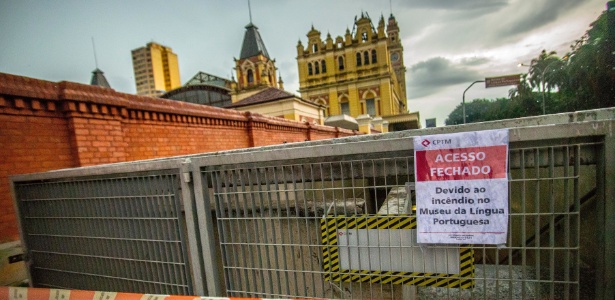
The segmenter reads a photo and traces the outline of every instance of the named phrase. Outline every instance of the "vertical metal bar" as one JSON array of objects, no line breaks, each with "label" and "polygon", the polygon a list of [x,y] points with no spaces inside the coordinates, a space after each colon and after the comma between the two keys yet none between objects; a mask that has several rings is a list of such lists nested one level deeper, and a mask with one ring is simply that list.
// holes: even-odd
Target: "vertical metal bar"
[{"label": "vertical metal bar", "polygon": [[303,219],[306,219],[308,215],[308,209],[307,205],[300,206],[298,199],[300,195],[299,189],[297,185],[298,178],[298,174],[295,173],[296,168],[300,168],[300,165],[289,165],[290,172],[290,176],[292,179],[292,186],[294,202],[295,212],[296,216],[292,223],[296,225],[297,232],[298,256],[301,262],[300,265],[300,270],[294,269],[297,273],[296,278],[301,277],[299,281],[302,285],[302,289],[299,288],[299,284],[295,286],[295,296],[302,295],[307,296],[307,284],[305,263],[306,257],[304,251],[306,247],[310,242],[309,238],[304,238],[301,229],[300,222],[301,224],[302,215],[301,210],[303,210]]},{"label": "vertical metal bar", "polygon": [[[21,220],[24,220],[24,213],[26,212],[23,207],[25,198],[22,193],[18,192],[17,183],[11,178],[9,176],[9,188],[11,197],[13,201],[18,228],[19,229],[21,246],[25,257],[26,257],[26,266],[30,266],[31,250],[30,245],[27,241],[26,235],[29,233],[26,230],[24,222]],[[32,275],[32,270],[30,267],[26,267],[26,273],[28,281],[31,285],[34,283]]]},{"label": "vertical metal bar", "polygon": [[[262,211],[257,208],[255,200],[256,194],[254,182],[252,180],[252,175],[255,174],[255,169],[251,169],[247,168],[245,172],[248,183],[243,185],[242,193],[244,193],[249,200],[251,207],[250,207],[252,214],[251,225],[251,232],[249,227],[248,230],[248,234],[252,236],[253,246],[257,251],[251,251],[250,255],[255,256],[253,263],[255,282],[259,277],[260,279],[256,284],[256,290],[262,292],[264,291],[265,282],[264,281],[264,274],[262,256],[262,242],[262,228],[259,230],[260,218],[259,217]],[[245,199],[247,205],[248,199]]]},{"label": "vertical metal bar", "polygon": [[[287,233],[288,243],[286,247],[288,249],[284,253],[284,260],[287,261],[289,257],[288,258],[288,253],[291,253],[290,258],[294,256],[295,247],[295,242],[292,236],[294,218],[293,214],[291,210],[289,193],[288,180],[289,180],[286,175],[286,168],[293,168],[290,166],[281,165],[282,181],[283,182],[282,186],[284,190],[283,196],[284,194],[286,216],[285,216],[287,227]],[[287,268],[285,272],[287,278],[292,276],[294,280],[294,289],[289,289],[287,296],[296,295],[298,287],[297,275],[296,273],[297,269],[294,259],[290,259],[291,271]]]},{"label": "vertical metal bar", "polygon": [[[280,188],[280,179],[278,175],[278,168],[281,168],[276,166],[272,168],[273,170],[273,174],[275,185],[275,189],[277,197],[277,208],[276,206],[277,213],[277,217],[278,217],[277,221],[280,231],[280,237],[282,244],[280,245],[283,253],[285,253],[284,236],[281,230],[282,230],[283,220],[282,222],[283,217],[281,213],[281,204],[282,198]],[[282,259],[283,265],[283,270],[280,271],[283,276],[286,290],[285,296],[290,294],[290,285],[288,276],[287,271],[288,273],[288,265],[287,260],[284,255]],[[276,258],[281,257],[276,254]]]},{"label": "vertical metal bar", "polygon": [[[527,243],[526,245],[527,237],[526,231],[527,229],[527,224],[526,224],[528,216],[527,215],[526,198],[527,200],[526,192],[527,188],[526,165],[525,159],[526,155],[524,148],[520,152],[520,177],[522,185],[521,194],[521,211],[522,215],[521,238],[521,274],[522,278],[527,278]],[[527,291],[527,287],[526,280],[522,280],[522,299],[525,299]]]},{"label": "vertical metal bar", "polygon": [[[188,259],[186,263],[186,271],[190,270],[190,274],[193,288],[191,292],[195,295],[205,295],[204,284],[204,276],[202,266],[202,262],[199,254],[201,250],[199,246],[198,231],[198,227],[194,225],[197,221],[195,211],[194,186],[193,175],[190,168],[192,164],[188,163],[182,163],[180,170],[180,174],[181,198],[185,214],[185,220],[187,236],[186,243],[187,254]],[[178,217],[180,215],[178,211]]]},{"label": "vertical metal bar", "polygon": [[[213,220],[212,220],[210,203],[208,197],[205,196],[205,189],[207,186],[200,172],[200,167],[196,164],[191,164],[194,183],[194,194],[196,205],[199,230],[202,246],[202,252],[205,269],[205,274],[208,296],[224,296],[221,288],[217,260],[218,255],[215,241]],[[224,236],[220,236],[221,241]]]},{"label": "vertical metal bar", "polygon": [[181,280],[176,282],[183,295],[184,294],[192,294],[194,285],[191,275],[190,260],[188,250],[189,244],[186,235],[188,232],[187,223],[189,223],[187,219],[182,216],[182,207],[184,207],[184,214],[187,214],[187,211],[191,209],[184,206],[182,202],[182,198],[180,185],[182,184],[181,175],[181,169],[177,169],[178,174],[170,174],[166,175],[166,184],[170,186],[168,190],[169,195],[166,197],[170,201],[174,201],[170,207],[174,209],[168,212],[169,217],[175,218],[168,223],[175,224],[174,233],[180,242],[175,245],[171,262],[171,266],[174,268],[177,275]]},{"label": "vertical metal bar", "polygon": [[[271,269],[272,265],[270,257],[270,248],[271,243],[268,241],[267,226],[268,223],[263,216],[259,220],[263,233],[262,235],[264,244],[263,248],[266,261],[264,268],[263,273],[266,272],[268,279],[268,288],[264,288],[266,296],[270,296],[273,292],[273,283],[274,285],[273,276],[273,272]],[[258,173],[262,170],[262,174],[266,174],[267,170],[263,169],[255,168],[256,183],[257,193],[258,193],[259,207],[262,215],[266,212],[265,204],[265,200],[269,203],[267,195],[267,183],[266,179],[261,177]],[[261,262],[262,264],[262,257]]]},{"label": "vertical metal bar", "polygon": [[549,263],[550,281],[551,279],[550,288],[550,297],[554,297],[555,293],[555,285],[554,281],[556,280],[555,275],[555,233],[555,211],[554,188],[555,180],[553,179],[555,175],[554,172],[554,157],[555,153],[554,151],[554,147],[549,147],[548,150],[548,174],[549,180],[548,184],[549,190],[549,211],[550,215],[549,228],[549,248],[550,259]]},{"label": "vertical metal bar", "polygon": [[242,168],[235,168],[230,171],[233,179],[233,193],[236,204],[235,208],[237,216],[237,237],[238,247],[241,251],[242,264],[240,270],[244,277],[244,289],[247,294],[255,290],[255,275],[252,266],[252,254],[250,250],[250,246],[249,221],[250,213],[247,206],[245,194],[240,192],[244,186],[242,176]]},{"label": "vertical metal bar", "polygon": [[[89,200],[87,204],[90,216],[95,217],[101,218],[108,217],[115,217],[120,215],[114,214],[111,205],[107,205],[106,210],[102,207],[96,207],[99,200],[108,194],[103,185],[104,179],[100,179],[92,182],[92,187],[88,188],[89,191],[93,192],[92,199]],[[89,255],[95,255],[96,253],[95,244],[91,243],[86,243],[87,246],[83,247],[81,253]],[[95,259],[94,262],[97,270],[103,270],[105,267],[105,263],[100,259]],[[108,242],[105,240],[101,240],[99,247],[104,247],[104,244]],[[106,256],[112,256],[111,254]]]},{"label": "vertical metal bar", "polygon": [[232,170],[221,170],[223,186],[224,190],[220,192],[224,193],[227,213],[227,219],[229,230],[225,241],[229,246],[227,252],[229,248],[232,255],[232,264],[230,265],[233,275],[232,279],[235,292],[231,295],[242,295],[237,293],[240,291],[244,291],[244,296],[246,296],[244,289],[244,284],[241,277],[244,274],[240,268],[239,256],[241,256],[240,249],[241,245],[238,245],[239,238],[238,233],[239,228],[238,211],[237,213],[238,206],[235,193],[233,193],[234,186],[233,186],[232,181],[234,180]]},{"label": "vertical metal bar", "polygon": [[[153,195],[146,188],[144,176],[132,176],[129,180],[129,186],[128,197],[131,204],[131,216],[136,217],[135,221],[129,220],[124,222],[117,220],[122,224],[127,224],[128,226],[135,227],[133,232],[140,238],[139,234],[144,234],[143,238],[157,241],[163,247],[159,247],[161,261],[168,261],[168,257],[164,245],[169,241],[162,233],[161,225],[155,218],[155,213],[156,208],[152,200]],[[157,272],[151,274],[154,281],[158,283],[153,285],[162,293],[170,293],[174,292],[168,286],[160,283],[168,283],[170,276],[159,262],[151,262]],[[144,273],[137,263],[132,261],[127,264],[133,268],[138,278],[145,278],[150,274]],[[146,253],[154,250],[147,248],[142,250]],[[143,283],[143,289],[147,289],[147,284]]]},{"label": "vertical metal bar", "polygon": [[[320,194],[323,200],[323,207],[324,209],[323,218],[328,218],[328,211],[329,203],[327,203],[327,199],[325,193],[325,189],[324,174],[322,164],[310,164],[311,178],[312,185],[315,190],[315,186],[320,186]],[[324,274],[325,276],[329,275],[329,285],[333,285],[334,283],[332,279],[333,275],[331,269],[331,261],[328,261],[329,267],[326,267],[326,270],[328,270],[328,274]],[[314,165],[319,166],[317,171],[320,179],[319,185],[316,185]],[[325,292],[325,297],[329,297],[326,294],[327,289],[324,280],[322,282],[322,290]],[[329,291],[330,298],[334,298],[334,292],[331,288]],[[329,232],[329,227],[328,222],[325,222],[325,228],[326,232]],[[327,251],[331,251],[331,246],[327,244]],[[318,199],[314,190],[314,199]],[[317,229],[317,236],[320,235],[320,230]],[[334,223],[337,225],[337,222]]]},{"label": "vertical metal bar", "polygon": [[570,193],[569,189],[570,163],[570,146],[568,145],[564,148],[563,171],[563,193],[565,213],[564,222],[564,244],[563,246],[565,250],[564,257],[564,263],[565,267],[564,274],[564,279],[565,283],[564,288],[564,299],[570,299],[570,270],[572,266],[570,261],[571,255],[570,238],[571,240],[571,221],[570,223],[571,213],[577,213],[574,211],[570,213]]},{"label": "vertical metal bar", "polygon": [[[222,256],[222,269],[225,281],[226,293],[227,296],[233,288],[233,282],[231,279],[231,272],[228,268],[230,264],[229,252],[227,244],[228,231],[226,218],[228,217],[228,213],[223,205],[224,201],[224,196],[222,193],[222,180],[220,177],[220,171],[208,171],[203,177],[206,183],[208,178],[211,184],[215,207],[215,213],[217,218],[218,228],[218,233],[220,244],[220,253]],[[209,192],[205,192],[206,198],[202,201],[211,201],[209,198]],[[202,212],[198,210],[196,211],[200,213],[209,213],[211,216],[211,212]],[[208,291],[209,289],[209,279],[206,277],[208,285]],[[208,188],[207,183],[203,187]],[[195,187],[195,193],[196,191],[196,185]],[[207,294],[210,294],[209,290]]]},{"label": "vertical metal bar", "polygon": [[[306,167],[305,165],[298,165],[300,176],[301,189],[303,197],[303,207],[305,211],[305,215],[304,219],[307,245],[306,248],[307,253],[303,253],[302,255],[305,255],[302,261],[305,264],[306,259],[312,260],[312,243],[311,245],[312,240],[310,226],[309,224],[310,220],[309,208],[307,202],[308,194],[308,184],[305,179]],[[313,264],[308,263],[309,273],[311,280],[311,284],[309,285],[312,289],[312,293],[311,295],[307,293],[307,289],[308,283],[304,276],[304,288],[306,292],[305,296],[310,297],[319,297],[316,293],[316,288],[315,273],[312,267]],[[312,198],[312,202],[314,214],[314,220],[315,224],[318,224],[318,214],[317,216],[318,208],[318,204],[316,199]],[[295,190],[297,190],[296,181],[295,182]],[[303,270],[307,270],[306,269],[304,264],[303,266]],[[319,240],[317,235],[315,240]],[[319,248],[315,248],[317,252]]]},{"label": "vertical metal bar", "polygon": [[540,193],[541,176],[540,175],[540,151],[537,147],[534,151],[535,191],[534,200],[534,207],[535,219],[534,230],[535,262],[535,277],[541,285],[542,281],[541,280],[541,276],[540,261],[541,261],[540,254],[541,239],[540,234],[540,220],[541,216],[540,201],[541,200]]},{"label": "vertical metal bar", "polygon": [[[575,280],[580,284],[580,271],[579,267],[580,263],[580,254],[581,246],[580,242],[581,224],[581,211],[580,196],[579,192],[580,184],[579,179],[580,173],[581,150],[580,145],[576,145],[574,152],[574,189],[573,193],[574,201],[574,211],[577,213],[575,219],[574,218],[575,236],[574,247],[577,249],[575,265]],[[575,299],[580,299],[580,290],[578,283],[575,293]],[[600,179],[597,173],[597,187],[599,184]],[[597,166],[597,170],[601,167]]]},{"label": "vertical metal bar", "polygon": [[[509,217],[508,224],[509,222],[507,236],[508,242],[508,251],[507,255],[508,265],[508,279],[509,277],[508,285],[509,283],[508,292],[508,299],[513,299],[514,285],[516,280],[513,274],[512,263],[513,265],[512,257],[513,253],[512,249],[513,245],[513,235],[511,229],[513,226],[513,219],[516,220],[519,214],[512,210],[511,199],[513,199],[512,194],[512,190],[510,187],[510,163],[509,162],[507,172],[508,176],[508,201],[508,205]],[[510,151],[509,149],[508,157],[508,161],[510,162]]]},{"label": "vertical metal bar", "polygon": [[[278,240],[276,232],[276,222],[273,215],[269,212],[267,217],[269,221],[270,228],[272,233],[272,247],[273,251],[274,261],[273,267],[275,271],[275,279],[277,284],[273,284],[276,288],[276,295],[282,295],[282,284],[283,284],[280,273],[280,269],[278,249],[278,244],[276,243]],[[266,168],[265,175],[265,180],[267,192],[267,199],[269,204],[271,208],[276,210],[277,217],[279,218],[280,214],[279,209],[279,201],[277,201],[277,205],[278,206],[274,207],[274,199],[279,197],[273,197],[278,191],[276,178],[275,177],[275,167],[271,166]],[[273,177],[271,182],[268,175],[271,170]],[[272,187],[276,188],[272,191]]]},{"label": "vertical metal bar", "polygon": [[613,134],[613,127],[615,127],[615,121],[609,121],[608,126],[609,130],[609,134],[605,135],[602,147],[598,147],[598,161],[596,173],[597,177],[598,212],[597,216],[598,240],[598,245],[604,245],[599,250],[597,262],[597,278],[602,278],[596,285],[596,294],[597,298],[606,299],[615,299],[615,233],[613,229],[615,226],[615,137]]}]

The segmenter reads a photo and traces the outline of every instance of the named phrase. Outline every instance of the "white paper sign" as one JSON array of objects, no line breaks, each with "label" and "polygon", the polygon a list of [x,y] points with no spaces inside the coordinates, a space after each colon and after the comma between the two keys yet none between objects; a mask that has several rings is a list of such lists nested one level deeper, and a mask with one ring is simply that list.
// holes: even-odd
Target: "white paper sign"
[{"label": "white paper sign", "polygon": [[508,226],[508,129],[425,136],[414,137],[417,220],[417,243],[505,244]]}]

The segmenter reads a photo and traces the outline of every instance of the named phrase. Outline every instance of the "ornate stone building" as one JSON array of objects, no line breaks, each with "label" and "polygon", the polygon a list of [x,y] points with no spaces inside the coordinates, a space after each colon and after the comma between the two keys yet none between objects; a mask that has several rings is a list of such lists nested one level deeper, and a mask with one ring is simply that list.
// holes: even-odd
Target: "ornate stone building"
[{"label": "ornate stone building", "polygon": [[324,121],[324,110],[325,106],[299,97],[285,91],[281,77],[277,76],[277,69],[275,65],[275,60],[270,57],[257,27],[251,22],[247,24],[239,59],[235,59],[235,70],[237,79],[233,78],[231,85],[231,104],[224,107],[244,111],[248,111],[270,116],[274,116],[296,121],[322,125]]},{"label": "ornate stone building", "polygon": [[390,130],[398,130],[419,128],[419,112],[409,113],[406,96],[405,69],[403,58],[403,49],[399,36],[399,29],[396,19],[391,14],[386,25],[382,15],[376,28],[367,13],[362,13],[360,18],[356,18],[352,31],[347,29],[345,35],[333,38],[329,33],[323,41],[320,32],[313,27],[307,34],[308,41],[306,47],[299,41],[297,48],[297,58],[300,88],[300,92],[303,98],[328,107],[327,112],[329,119],[336,119],[335,116],[345,115],[356,119],[360,126],[363,120],[373,119],[388,121]]}]

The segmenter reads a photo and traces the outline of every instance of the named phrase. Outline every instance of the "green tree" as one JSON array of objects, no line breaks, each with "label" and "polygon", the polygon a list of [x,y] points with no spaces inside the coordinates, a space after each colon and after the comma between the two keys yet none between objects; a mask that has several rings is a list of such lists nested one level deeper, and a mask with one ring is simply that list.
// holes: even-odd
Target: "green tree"
[{"label": "green tree", "polygon": [[[480,122],[503,119],[519,117],[523,115],[516,108],[515,110],[513,101],[507,98],[499,98],[494,100],[488,99],[476,99],[466,104],[466,123]],[[451,112],[445,122],[446,125],[450,125],[463,124],[463,115],[462,111],[464,107],[460,104]]]},{"label": "green tree", "polygon": [[565,56],[565,60],[566,78],[563,78],[560,83],[560,92],[565,99],[562,109],[569,111],[609,107],[615,106],[615,75],[609,61],[612,55],[610,50],[611,46],[607,39],[607,15],[604,11],[599,18],[591,24],[590,28],[581,39],[577,40],[571,47],[571,51]]}]

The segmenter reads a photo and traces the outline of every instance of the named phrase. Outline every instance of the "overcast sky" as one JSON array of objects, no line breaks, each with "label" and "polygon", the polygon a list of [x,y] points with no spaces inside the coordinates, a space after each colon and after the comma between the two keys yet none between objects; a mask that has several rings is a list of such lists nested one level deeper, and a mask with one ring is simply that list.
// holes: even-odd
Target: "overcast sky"
[{"label": "overcast sky", "polygon": [[[270,56],[275,58],[287,90],[298,94],[296,54],[297,40],[307,44],[306,35],[312,25],[326,37],[328,31],[334,38],[345,33],[346,28],[352,29],[354,17],[364,11],[371,16],[375,26],[382,14],[387,18],[392,11],[398,21],[404,48],[409,110],[420,112],[421,119],[436,118],[438,125],[443,125],[445,118],[462,100],[462,93],[471,82],[489,77],[526,72],[528,68],[517,68],[519,62],[528,62],[544,49],[557,51],[562,57],[574,40],[580,38],[605,8],[607,0],[318,0],[302,1],[290,0],[251,0],[253,23],[258,26]],[[201,71],[230,79],[234,64],[233,57],[238,57],[245,29],[249,19],[247,0],[155,1],[109,0],[66,0],[52,1],[0,0],[0,72],[8,73],[54,81],[69,81],[89,83],[95,64],[91,38],[95,39],[98,67],[103,70],[110,84],[116,91],[136,93],[130,51],[152,41],[171,47],[178,56],[182,84]],[[485,89],[483,84],[477,84],[466,93],[466,99],[506,97],[510,87]]]}]

